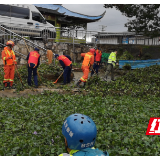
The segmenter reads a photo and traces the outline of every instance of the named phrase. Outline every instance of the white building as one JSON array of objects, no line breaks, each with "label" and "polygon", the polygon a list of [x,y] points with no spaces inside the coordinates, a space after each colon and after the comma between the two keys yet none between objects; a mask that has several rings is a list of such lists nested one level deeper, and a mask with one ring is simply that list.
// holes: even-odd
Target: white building
[{"label": "white building", "polygon": [[159,39],[159,37],[153,38],[154,39],[147,37],[145,37],[141,34],[137,35],[133,32],[99,32],[98,34],[94,35],[96,38],[93,38],[92,41],[94,43],[96,42],[98,44],[132,44],[149,45],[158,45],[160,44]]}]

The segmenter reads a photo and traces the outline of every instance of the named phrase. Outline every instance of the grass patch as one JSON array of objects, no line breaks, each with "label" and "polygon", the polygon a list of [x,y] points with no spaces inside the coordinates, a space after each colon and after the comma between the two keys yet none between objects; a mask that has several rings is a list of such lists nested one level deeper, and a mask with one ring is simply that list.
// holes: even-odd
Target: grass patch
[{"label": "grass patch", "polygon": [[152,97],[150,101],[142,100],[133,97],[125,96],[120,97],[116,96],[112,97],[113,96],[100,97],[102,96],[92,97],[89,95],[84,96],[82,95],[63,95],[49,92],[45,92],[43,95],[31,96],[27,99],[23,98],[6,98],[4,99],[0,98],[1,103],[0,108],[0,155],[7,156],[11,155],[32,156],[42,155],[43,156],[58,155],[65,152],[64,143],[64,139],[61,128],[64,121],[70,114],[77,113],[81,113],[90,116],[94,121],[97,127],[98,131],[95,147],[103,150],[107,150],[111,156],[117,155],[144,155],[148,156],[155,155],[159,155],[160,151],[160,143],[159,136],[147,136],[145,135],[150,117],[158,117],[160,108],[159,105],[160,101],[159,98]]}]

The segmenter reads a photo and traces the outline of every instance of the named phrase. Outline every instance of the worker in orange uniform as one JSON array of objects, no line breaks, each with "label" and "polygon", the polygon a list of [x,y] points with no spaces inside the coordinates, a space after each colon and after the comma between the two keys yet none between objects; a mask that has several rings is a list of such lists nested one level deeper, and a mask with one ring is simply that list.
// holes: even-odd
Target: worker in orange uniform
[{"label": "worker in orange uniform", "polygon": [[37,73],[37,69],[40,63],[40,57],[41,57],[39,53],[39,49],[37,48],[35,48],[34,51],[30,52],[27,57],[28,63],[28,85],[31,86],[32,70],[33,72],[34,81],[35,85],[35,88],[38,88],[38,82]]},{"label": "worker in orange uniform", "polygon": [[60,55],[56,54],[55,57],[60,63],[64,70],[63,75],[63,83],[60,85],[66,85],[66,83],[70,83],[70,79],[72,67],[72,64],[71,57],[67,55],[63,55],[59,56]]},{"label": "worker in orange uniform", "polygon": [[88,53],[81,53],[81,56],[84,57],[84,58],[81,69],[82,69],[84,75],[83,75],[77,83],[76,85],[79,86],[81,82],[84,82],[84,87],[87,81],[90,68],[93,64],[94,62],[94,55],[95,49],[93,48],[92,47]]},{"label": "worker in orange uniform", "polygon": [[97,76],[98,74],[98,70],[100,65],[102,53],[100,49],[98,48],[95,53],[94,56],[94,63],[93,68],[91,72],[91,77],[96,71]]},{"label": "worker in orange uniform", "polygon": [[8,42],[7,40],[6,46],[2,52],[2,58],[4,66],[4,78],[3,82],[5,89],[7,86],[12,89],[13,87],[14,89],[13,84],[15,69],[15,65],[17,65],[16,58],[14,51],[12,50],[15,45],[13,41],[9,40]]}]

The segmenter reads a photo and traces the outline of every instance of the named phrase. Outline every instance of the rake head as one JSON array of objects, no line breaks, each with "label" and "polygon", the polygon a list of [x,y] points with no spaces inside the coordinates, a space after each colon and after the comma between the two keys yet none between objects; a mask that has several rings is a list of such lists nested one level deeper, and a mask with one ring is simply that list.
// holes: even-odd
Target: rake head
[{"label": "rake head", "polygon": [[58,80],[57,79],[54,83],[53,81],[53,84],[57,83]]}]

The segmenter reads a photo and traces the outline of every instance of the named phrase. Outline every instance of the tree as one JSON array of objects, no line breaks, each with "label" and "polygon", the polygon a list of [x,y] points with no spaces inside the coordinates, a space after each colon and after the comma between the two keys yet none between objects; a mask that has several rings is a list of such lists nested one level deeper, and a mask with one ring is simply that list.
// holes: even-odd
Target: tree
[{"label": "tree", "polygon": [[128,31],[132,32],[136,32],[137,34],[141,32],[143,32],[144,35],[147,36],[155,37],[160,35],[160,18],[158,15],[160,11],[160,4],[104,4],[104,7],[107,8],[112,8],[114,7],[122,13],[122,15],[124,15],[131,18],[132,17],[136,19],[130,20],[125,25],[125,27],[128,27]]}]

